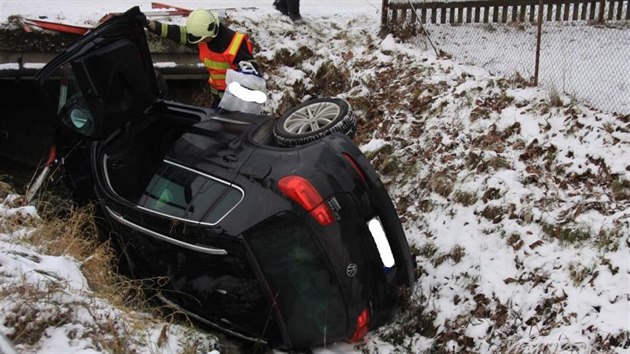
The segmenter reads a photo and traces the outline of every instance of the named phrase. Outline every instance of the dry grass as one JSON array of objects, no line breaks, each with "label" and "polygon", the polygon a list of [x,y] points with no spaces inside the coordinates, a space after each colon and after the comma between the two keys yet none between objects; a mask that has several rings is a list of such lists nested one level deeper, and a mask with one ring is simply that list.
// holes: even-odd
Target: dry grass
[{"label": "dry grass", "polygon": [[459,245],[455,245],[448,253],[443,253],[436,256],[431,259],[432,265],[435,267],[437,267],[449,260],[453,261],[453,265],[458,263],[466,256],[465,248]]},{"label": "dry grass", "polygon": [[[93,216],[93,208],[89,206],[82,208],[78,208],[71,206],[67,211],[60,211],[57,215],[53,214],[48,215],[34,232],[28,237],[28,242],[46,254],[54,256],[69,256],[74,258],[81,262],[85,261],[97,248],[101,247],[96,240],[97,231]],[[66,212],[69,214],[64,218]]]},{"label": "dry grass", "polygon": [[10,298],[10,306],[7,306],[5,315],[4,326],[13,329],[13,333],[7,337],[16,345],[34,345],[39,342],[47,328],[51,327],[55,328],[70,322],[71,318],[71,311],[56,300],[56,293],[60,290],[54,283],[50,283],[34,285],[27,283],[24,278],[17,285],[9,288],[5,287],[0,287],[0,299],[5,299]]},{"label": "dry grass", "polygon": [[331,96],[333,97],[348,91],[350,87],[349,82],[350,73],[346,67],[336,65],[331,61],[327,61],[321,65],[315,74],[313,81],[317,88],[316,91],[320,94],[326,96]]},{"label": "dry grass", "polygon": [[0,198],[3,199],[10,193],[13,192],[13,189],[10,184],[9,184],[3,181],[8,177],[4,175],[0,175]]},{"label": "dry grass", "polygon": [[[53,256],[68,256],[78,261],[81,265],[81,269],[91,288],[108,301],[120,307],[129,301],[128,294],[134,294],[141,297],[142,291],[139,283],[130,280],[120,275],[117,269],[117,256],[110,245],[110,241],[99,240],[97,226],[94,217],[94,208],[91,204],[80,208],[67,204],[54,204],[42,203],[45,217],[37,229],[28,236],[27,242],[38,249],[41,253]],[[145,300],[135,299],[134,303],[143,303]],[[56,213],[49,209],[56,208]]]},{"label": "dry grass", "polygon": [[578,286],[584,282],[588,278],[594,275],[594,272],[596,267],[592,265],[588,266],[582,264],[577,262],[569,263],[568,272],[569,270],[569,276],[575,286]]},{"label": "dry grass", "polygon": [[[35,219],[22,215],[0,219],[3,230],[20,228],[29,223],[34,230],[15,240],[44,255],[68,257],[77,261],[83,274],[89,285],[89,292],[73,289],[55,274],[41,273],[47,281],[35,284],[27,279],[11,279],[0,286],[0,299],[9,306],[3,325],[12,330],[9,337],[20,349],[36,348],[48,328],[58,328],[66,325],[70,328],[82,328],[72,330],[67,334],[70,339],[88,340],[99,350],[111,353],[129,353],[132,348],[142,348],[145,353],[157,352],[175,332],[169,328],[177,324],[180,352],[187,353],[206,352],[212,349],[214,340],[193,327],[190,320],[172,310],[168,318],[164,317],[165,311],[148,298],[142,281],[131,280],[118,273],[117,255],[108,241],[99,240],[93,206],[78,207],[54,198],[39,203],[41,219]],[[157,343],[153,342],[151,331],[162,326],[162,332]],[[42,262],[37,255],[18,255],[37,263]],[[0,193],[5,193],[7,186],[0,185]],[[92,320],[85,321],[85,313],[89,314]]]},{"label": "dry grass", "polygon": [[[0,218],[0,233],[10,233],[22,227],[32,226],[36,220],[32,217],[18,213],[13,215],[5,215]],[[14,198],[9,198],[10,195],[15,196],[15,190],[9,183],[3,182],[7,177],[0,174],[0,201],[7,207],[18,207],[22,202],[23,198],[18,197]]]},{"label": "dry grass", "polygon": [[454,202],[462,204],[464,206],[470,206],[476,203],[478,199],[476,194],[472,192],[467,192],[458,190],[453,193],[453,198]]},{"label": "dry grass", "polygon": [[622,179],[624,178],[620,177],[615,179],[611,182],[611,191],[615,199],[615,200],[619,201],[630,200],[630,180]]},{"label": "dry grass", "polygon": [[426,179],[426,184],[429,189],[443,197],[446,198],[451,194],[454,188],[454,182],[455,176],[452,175],[452,173],[446,170],[444,170],[428,175]]},{"label": "dry grass", "polygon": [[426,305],[427,299],[423,297],[412,296],[410,289],[402,289],[401,295],[404,310],[396,320],[392,324],[385,327],[381,330],[379,335],[382,340],[390,343],[409,353],[413,352],[412,341],[413,336],[419,334],[425,337],[431,338],[435,336],[437,332],[434,322],[437,315],[434,311],[428,310]]},{"label": "dry grass", "polygon": [[555,89],[549,91],[549,104],[553,107],[562,107],[564,104],[559,92]]}]

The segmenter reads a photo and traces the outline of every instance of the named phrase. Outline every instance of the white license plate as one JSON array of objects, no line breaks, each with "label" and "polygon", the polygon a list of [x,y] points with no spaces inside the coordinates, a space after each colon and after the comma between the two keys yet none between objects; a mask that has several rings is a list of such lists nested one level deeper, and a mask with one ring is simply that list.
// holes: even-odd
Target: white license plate
[{"label": "white license plate", "polygon": [[385,231],[379,218],[375,217],[367,222],[368,227],[373,238],[375,242],[383,264],[385,268],[391,268],[395,265],[395,261],[392,253],[390,245],[387,239]]}]

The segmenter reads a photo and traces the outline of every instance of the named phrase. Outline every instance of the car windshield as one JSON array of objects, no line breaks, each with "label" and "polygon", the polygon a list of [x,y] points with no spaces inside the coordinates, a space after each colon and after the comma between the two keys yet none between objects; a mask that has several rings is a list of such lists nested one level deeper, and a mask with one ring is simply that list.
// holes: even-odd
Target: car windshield
[{"label": "car windshield", "polygon": [[297,218],[293,220],[277,217],[248,234],[248,241],[270,285],[273,296],[277,302],[285,325],[288,331],[292,345],[299,346],[325,341],[327,337],[338,337],[346,332],[347,316],[346,309],[337,283],[318,247],[314,241],[314,236],[306,225],[304,220]]}]

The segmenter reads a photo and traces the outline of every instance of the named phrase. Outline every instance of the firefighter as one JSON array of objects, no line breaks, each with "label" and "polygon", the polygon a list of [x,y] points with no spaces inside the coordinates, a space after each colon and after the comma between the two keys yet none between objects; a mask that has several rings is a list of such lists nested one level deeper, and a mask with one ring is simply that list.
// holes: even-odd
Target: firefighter
[{"label": "firefighter", "polygon": [[243,69],[261,76],[258,65],[252,53],[252,44],[247,35],[243,33],[235,32],[220,22],[217,14],[211,11],[199,9],[192,11],[189,15],[185,26],[161,23],[157,21],[147,19],[145,15],[141,13],[138,19],[147,29],[163,38],[167,38],[182,44],[197,45],[199,53],[199,58],[209,72],[209,77],[208,81],[213,98],[212,107],[216,109],[226,89],[225,77],[227,69],[239,70]]}]

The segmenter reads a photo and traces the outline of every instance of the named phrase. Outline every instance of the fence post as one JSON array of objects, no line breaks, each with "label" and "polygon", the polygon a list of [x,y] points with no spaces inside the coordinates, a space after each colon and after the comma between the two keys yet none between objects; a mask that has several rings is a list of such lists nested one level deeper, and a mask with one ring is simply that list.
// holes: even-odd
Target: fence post
[{"label": "fence post", "polygon": [[539,6],[538,16],[537,31],[537,36],[536,51],[535,62],[534,81],[534,85],[538,87],[539,79],[540,56],[541,44],[542,29],[543,15],[543,0],[539,0],[538,6]]},{"label": "fence post", "polygon": [[585,1],[581,3],[581,11],[580,20],[586,20],[587,17],[588,3]]},{"label": "fence post", "polygon": [[389,0],[382,0],[381,19],[381,31],[385,31],[387,26],[388,18],[388,4]]},{"label": "fence post", "polygon": [[605,8],[606,0],[600,0],[600,5],[599,9],[598,22],[602,23],[604,22],[605,12]]}]

